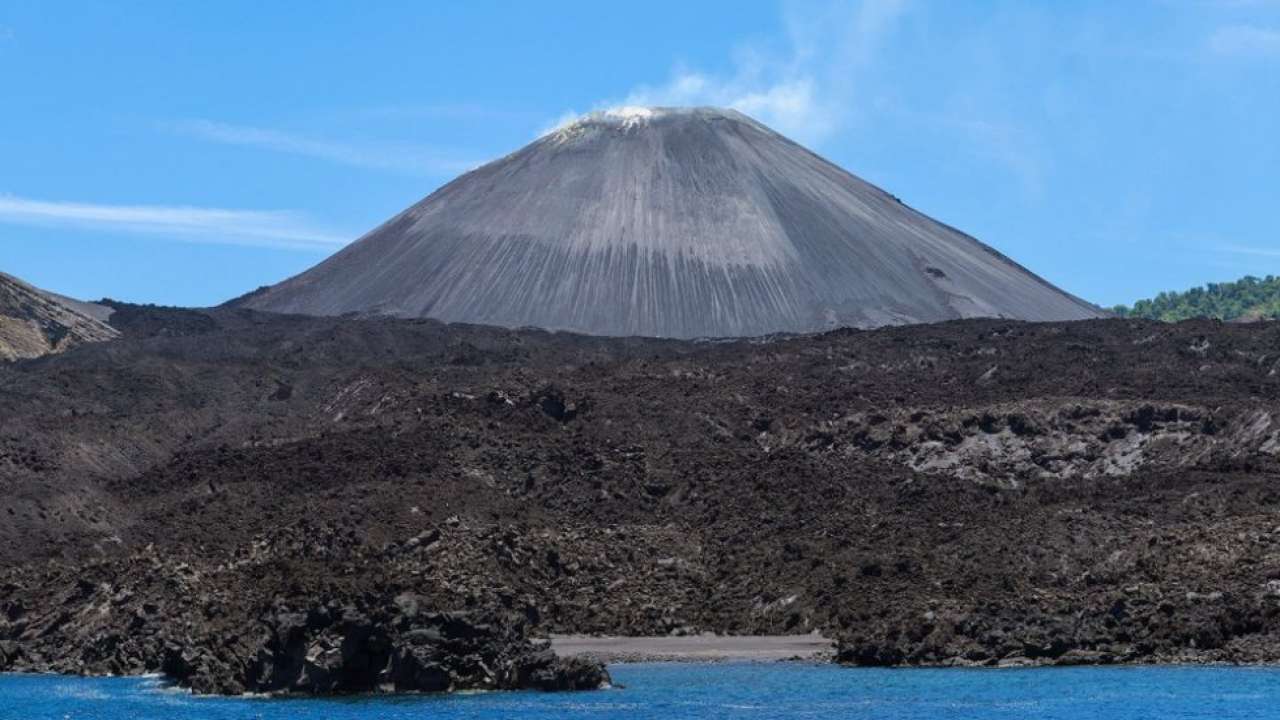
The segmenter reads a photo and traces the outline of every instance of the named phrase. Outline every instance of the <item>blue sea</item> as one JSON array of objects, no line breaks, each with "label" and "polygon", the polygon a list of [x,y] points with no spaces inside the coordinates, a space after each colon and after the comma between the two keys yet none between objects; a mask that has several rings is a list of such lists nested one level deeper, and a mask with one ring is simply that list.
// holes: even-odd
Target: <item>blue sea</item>
[{"label": "blue sea", "polygon": [[616,682],[626,687],[588,693],[546,694],[536,692],[486,693],[443,697],[378,697],[335,700],[195,697],[146,678],[83,679],[54,676],[0,675],[0,718],[7,720],[241,720],[452,719],[679,718],[700,719],[873,718],[877,720],[1030,718],[1110,720],[1280,718],[1280,670],[1268,668],[1086,668],[1003,670],[877,670],[794,664],[734,664],[712,665],[638,664],[610,667]]}]

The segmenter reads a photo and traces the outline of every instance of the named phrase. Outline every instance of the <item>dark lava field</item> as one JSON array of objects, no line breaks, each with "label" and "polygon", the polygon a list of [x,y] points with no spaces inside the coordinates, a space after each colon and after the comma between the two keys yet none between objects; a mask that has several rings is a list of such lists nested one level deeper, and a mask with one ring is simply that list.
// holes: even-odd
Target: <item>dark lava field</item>
[{"label": "dark lava field", "polygon": [[368,667],[393,657],[407,685],[515,686],[564,684],[535,650],[467,650],[470,665],[457,667],[420,649],[558,632],[632,634],[821,632],[840,641],[839,660],[857,665],[1280,661],[1280,324],[1106,320],[1044,324],[989,320],[739,341],[614,339],[392,319],[306,318],[227,309],[200,311],[118,305],[112,322],[124,338],[0,367],[0,669],[103,673],[163,670],[207,692],[293,688],[362,689]]}]

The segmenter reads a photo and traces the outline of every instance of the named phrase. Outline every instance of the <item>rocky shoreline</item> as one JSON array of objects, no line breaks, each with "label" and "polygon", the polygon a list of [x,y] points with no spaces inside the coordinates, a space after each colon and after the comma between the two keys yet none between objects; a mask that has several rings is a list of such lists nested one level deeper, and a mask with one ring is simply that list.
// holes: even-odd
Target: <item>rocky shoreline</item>
[{"label": "rocky shoreline", "polygon": [[548,644],[528,638],[525,619],[509,612],[434,611],[418,596],[404,591],[389,599],[371,593],[325,602],[313,596],[261,599],[258,593],[208,580],[193,566],[140,557],[112,569],[119,575],[102,583],[48,572],[31,584],[0,584],[0,671],[122,676],[157,673],[197,694],[345,695],[350,694],[532,689],[548,691],[589,690],[609,686],[610,677],[602,664],[583,659],[557,657]]},{"label": "rocky shoreline", "polygon": [[168,672],[202,692],[359,692],[419,688],[473,688],[594,686],[604,678],[599,665],[567,665],[531,639],[550,635],[723,636],[819,634],[839,641],[838,661],[871,666],[994,666],[1096,663],[1269,663],[1280,656],[1280,325],[1106,321],[1054,324],[979,321],[802,337],[707,343],[598,338],[409,321],[321,319],[119,306],[113,315],[126,337],[0,368],[0,667],[77,674]]}]

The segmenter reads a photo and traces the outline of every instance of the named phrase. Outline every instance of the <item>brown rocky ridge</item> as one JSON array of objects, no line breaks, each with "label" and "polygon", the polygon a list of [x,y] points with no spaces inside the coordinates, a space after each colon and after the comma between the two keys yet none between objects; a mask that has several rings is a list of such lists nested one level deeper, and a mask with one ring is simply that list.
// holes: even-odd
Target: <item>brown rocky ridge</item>
[{"label": "brown rocky ridge", "polygon": [[110,311],[103,306],[83,303],[35,288],[7,274],[0,273],[0,362],[33,358],[52,353],[62,352],[83,343],[104,341],[117,338],[120,334],[105,321]]}]

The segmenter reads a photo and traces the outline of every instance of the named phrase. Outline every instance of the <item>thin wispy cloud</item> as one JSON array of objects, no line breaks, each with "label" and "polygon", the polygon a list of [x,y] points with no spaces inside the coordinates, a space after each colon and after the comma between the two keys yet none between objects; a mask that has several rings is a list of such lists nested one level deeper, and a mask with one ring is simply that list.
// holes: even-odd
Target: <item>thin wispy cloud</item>
[{"label": "thin wispy cloud", "polygon": [[322,160],[350,166],[423,175],[454,175],[475,168],[479,163],[438,149],[411,144],[367,143],[345,142],[313,137],[267,128],[230,124],[200,119],[165,124],[166,128],[176,133],[214,143],[253,148]]},{"label": "thin wispy cloud", "polygon": [[[787,32],[784,51],[778,52],[758,43],[740,46],[733,59],[733,71],[724,75],[678,65],[664,83],[639,85],[624,96],[599,103],[594,109],[618,106],[685,106],[708,105],[736,109],[806,143],[820,143],[844,125],[853,106],[860,78],[871,66],[878,50],[906,8],[906,0],[862,0],[790,7],[784,18]],[[574,111],[563,115],[552,128],[578,117]]]},{"label": "thin wispy cloud", "polygon": [[429,103],[425,104],[403,104],[383,105],[352,109],[343,111],[337,114],[347,117],[405,120],[416,120],[427,119],[432,120],[465,121],[482,120],[486,121],[505,120],[524,122],[537,119],[538,115],[532,111],[497,107],[490,107],[473,103]]},{"label": "thin wispy cloud", "polygon": [[1280,258],[1280,247],[1273,248],[1237,245],[1228,245],[1221,248],[1226,252],[1236,254],[1259,257]]},{"label": "thin wispy cloud", "polygon": [[1280,58],[1280,29],[1247,25],[1234,25],[1220,28],[1211,35],[1208,44],[1211,51],[1221,55],[1240,57],[1265,58]]},{"label": "thin wispy cloud", "polygon": [[1276,7],[1280,7],[1280,0],[1200,0],[1199,4],[1202,5],[1220,9],[1246,9]]},{"label": "thin wispy cloud", "polygon": [[0,194],[0,223],[33,226],[70,228],[155,235],[178,241],[257,246],[329,252],[347,243],[352,238],[318,228],[297,213],[286,211],[261,211],[179,206],[133,205],[110,205],[38,200]]}]

